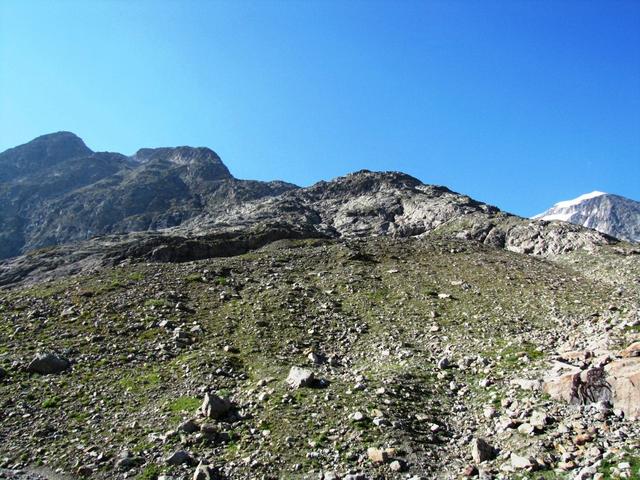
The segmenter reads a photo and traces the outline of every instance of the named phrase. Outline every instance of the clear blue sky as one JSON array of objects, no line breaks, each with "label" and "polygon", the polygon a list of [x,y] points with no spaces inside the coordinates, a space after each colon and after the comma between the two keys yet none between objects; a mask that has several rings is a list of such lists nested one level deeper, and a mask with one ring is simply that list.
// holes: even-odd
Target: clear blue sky
[{"label": "clear blue sky", "polygon": [[91,148],[131,154],[141,147],[183,145],[208,146],[216,150],[238,178],[281,179],[304,185],[360,169],[405,171],[428,183],[441,184],[524,216],[540,212],[555,202],[597,189],[640,199],[640,1],[518,1],[402,1],[159,1],[64,1],[0,0],[0,151],[46,133],[67,129],[81,136]]}]

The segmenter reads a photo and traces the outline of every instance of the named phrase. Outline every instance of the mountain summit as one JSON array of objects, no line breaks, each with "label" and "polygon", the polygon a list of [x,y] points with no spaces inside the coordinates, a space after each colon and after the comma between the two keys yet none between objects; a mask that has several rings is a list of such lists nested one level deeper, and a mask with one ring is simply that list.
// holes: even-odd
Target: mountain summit
[{"label": "mountain summit", "polygon": [[579,196],[572,200],[558,202],[550,209],[532,218],[546,221],[559,220],[594,229],[620,239],[635,242],[640,242],[640,202],[617,195],[596,191]]}]

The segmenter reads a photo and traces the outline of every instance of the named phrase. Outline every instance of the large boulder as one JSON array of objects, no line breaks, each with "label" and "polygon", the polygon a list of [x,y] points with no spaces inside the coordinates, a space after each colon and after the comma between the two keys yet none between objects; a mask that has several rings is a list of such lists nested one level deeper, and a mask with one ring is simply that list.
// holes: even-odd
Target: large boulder
[{"label": "large boulder", "polygon": [[626,417],[632,419],[640,419],[640,358],[636,357],[617,360],[604,367],[607,374],[607,380],[612,387],[613,395],[613,405],[623,411]]},{"label": "large boulder", "polygon": [[[613,359],[613,354],[609,357],[605,356],[595,357],[591,355],[582,355],[575,358],[580,360],[581,366],[560,362],[556,362],[555,366],[545,378],[543,384],[543,391],[555,399],[560,400],[573,404],[587,404],[599,402],[608,402],[623,412],[628,419],[640,419],[640,357],[629,356],[628,351],[634,352],[635,348],[631,348],[622,351],[626,358]],[[591,364],[585,366],[583,360],[590,358],[594,358]]]},{"label": "large boulder", "polygon": [[27,367],[27,371],[31,373],[36,373],[45,375],[48,374],[54,374],[62,372],[70,367],[70,362],[65,358],[52,353],[38,353]]}]

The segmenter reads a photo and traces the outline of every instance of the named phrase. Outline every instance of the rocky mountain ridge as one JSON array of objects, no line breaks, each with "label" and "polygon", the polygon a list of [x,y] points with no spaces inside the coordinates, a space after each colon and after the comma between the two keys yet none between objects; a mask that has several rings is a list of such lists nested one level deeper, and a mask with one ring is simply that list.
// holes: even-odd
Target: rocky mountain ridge
[{"label": "rocky mountain ridge", "polygon": [[[441,186],[429,185],[401,172],[358,172],[303,188],[282,182],[261,182],[235,179],[217,155],[210,149],[188,147],[141,149],[132,158],[117,154],[91,153],[77,137],[67,132],[39,138],[24,146],[0,154],[0,165],[19,165],[32,162],[34,173],[11,177],[0,189],[0,203],[4,197],[3,215],[0,220],[5,256],[23,251],[30,253],[0,263],[0,284],[82,271],[115,262],[149,259],[156,261],[186,261],[241,253],[282,238],[363,238],[375,236],[410,237],[432,235],[460,238],[522,253],[547,256],[611,243],[613,239],[588,229],[555,222],[531,221],[506,213]],[[38,156],[53,151],[50,167]],[[64,160],[59,151],[72,152],[72,157]],[[65,150],[61,145],[72,144]]]},{"label": "rocky mountain ridge", "polygon": [[205,210],[213,216],[238,203],[278,194],[297,187],[283,182],[262,182],[235,179],[214,151],[207,148],[178,147],[174,148],[141,149],[131,157],[109,152],[93,153],[80,138],[69,132],[60,132],[40,137],[24,145],[10,149],[0,154],[0,258],[15,256],[34,249],[83,240],[99,235],[161,229],[177,225]]},{"label": "rocky mountain ridge", "polygon": [[640,202],[617,195],[596,191],[582,195],[575,199],[557,203],[550,209],[533,217],[534,219],[563,221],[593,229],[620,239],[632,242],[640,242]]}]

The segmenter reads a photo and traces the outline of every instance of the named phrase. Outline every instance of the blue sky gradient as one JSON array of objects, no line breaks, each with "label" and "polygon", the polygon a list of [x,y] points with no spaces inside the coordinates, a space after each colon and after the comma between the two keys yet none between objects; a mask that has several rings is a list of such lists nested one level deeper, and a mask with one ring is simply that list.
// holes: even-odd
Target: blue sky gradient
[{"label": "blue sky gradient", "polygon": [[0,151],[46,133],[67,129],[81,136],[91,149],[133,153],[140,147],[186,145],[212,147],[238,178],[279,179],[305,185],[360,169],[405,171],[428,183],[439,184],[527,217],[558,201],[597,189],[640,200],[640,1],[519,1],[353,1],[67,1],[0,0]]}]

